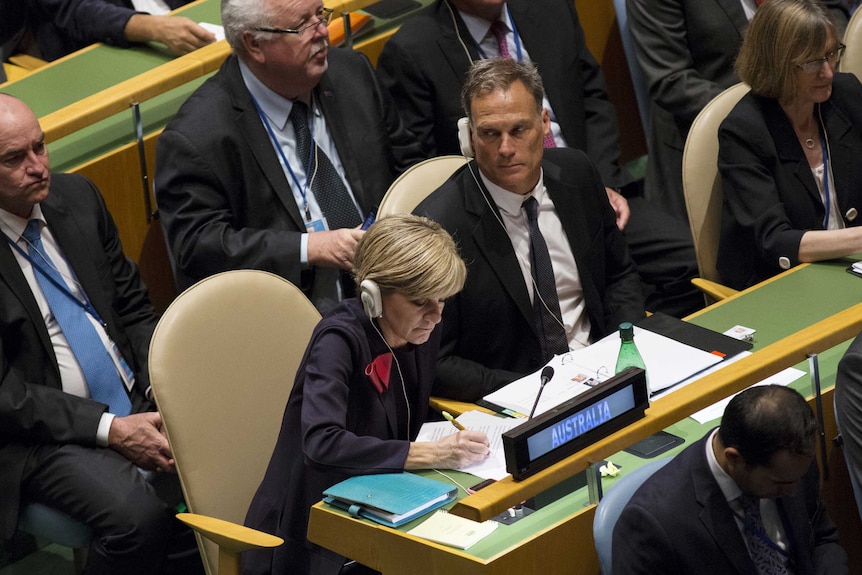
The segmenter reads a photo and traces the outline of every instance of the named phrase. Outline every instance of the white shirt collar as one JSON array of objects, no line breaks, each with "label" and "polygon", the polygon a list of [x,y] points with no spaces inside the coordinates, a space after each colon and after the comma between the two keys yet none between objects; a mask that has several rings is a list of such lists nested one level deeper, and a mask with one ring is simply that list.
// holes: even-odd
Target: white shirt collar
[{"label": "white shirt collar", "polygon": [[[480,17],[467,14],[459,10],[459,13],[476,45],[481,44],[489,33],[491,22]],[[507,3],[504,2],[501,8],[501,13],[499,18],[507,27],[509,31],[513,30],[512,24],[509,17],[509,12],[507,7]]]},{"label": "white shirt collar", "polygon": [[240,58],[239,65],[241,74],[247,88],[261,110],[267,117],[272,125],[280,131],[285,130],[289,115],[293,105],[293,101],[283,97],[272,90],[259,80],[243,61]]},{"label": "white shirt collar", "polygon": [[523,202],[529,197],[534,196],[541,205],[544,196],[545,188],[543,182],[543,171],[540,172],[540,176],[536,185],[530,193],[523,195],[509,191],[499,186],[492,182],[479,170],[483,183],[494,201],[500,210],[516,218],[521,212]]},{"label": "white shirt collar", "polygon": [[713,449],[713,441],[719,429],[715,429],[710,435],[705,445],[707,461],[710,469],[718,484],[727,502],[732,502],[742,495],[742,491],[735,482],[724,470],[718,462]]},{"label": "white shirt collar", "polygon": [[47,224],[42,211],[40,204],[35,204],[29,218],[22,218],[6,210],[0,209],[0,227],[5,234],[11,239],[17,243],[24,231],[29,220],[34,219],[38,219]]}]

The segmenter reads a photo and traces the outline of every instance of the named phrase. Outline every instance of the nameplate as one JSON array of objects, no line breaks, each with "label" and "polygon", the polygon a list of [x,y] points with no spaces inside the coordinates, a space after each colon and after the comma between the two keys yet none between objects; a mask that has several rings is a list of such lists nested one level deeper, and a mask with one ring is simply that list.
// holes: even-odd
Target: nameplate
[{"label": "nameplate", "polygon": [[553,464],[643,417],[645,410],[649,405],[649,393],[644,370],[637,368],[629,368],[598,386],[504,433],[502,437],[507,471],[518,481]]}]

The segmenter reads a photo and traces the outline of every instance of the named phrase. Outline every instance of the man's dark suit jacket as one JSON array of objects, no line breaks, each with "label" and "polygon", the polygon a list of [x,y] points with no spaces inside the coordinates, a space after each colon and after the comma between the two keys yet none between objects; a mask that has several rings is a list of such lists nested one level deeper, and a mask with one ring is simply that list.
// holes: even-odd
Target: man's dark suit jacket
[{"label": "man's dark suit jacket", "polygon": [[[692,122],[705,105],[722,91],[739,81],[732,67],[748,25],[740,0],[627,0],[626,5],[630,31],[648,87],[651,101],[651,132],[648,136],[649,154],[645,187],[646,197],[684,222],[688,222],[682,186],[682,158],[685,141]],[[823,0],[838,21],[841,31],[847,25],[847,15],[839,0]]]},{"label": "man's dark suit jacket", "polygon": [[[176,265],[179,288],[184,288],[209,275],[232,269],[259,269],[276,273],[310,293],[315,273],[300,263],[300,238],[305,226],[279,159],[240,74],[237,56],[230,56],[219,71],[191,95],[158,139],[156,161],[156,196]],[[333,49],[328,53],[329,67],[314,90],[315,101],[321,106],[351,188],[364,215],[376,208],[395,176],[418,159],[419,147],[404,128],[387,95],[380,90],[371,65],[363,54],[349,50]]]},{"label": "man's dark suit jacket", "polygon": [[[542,78],[547,96],[568,146],[584,150],[597,167],[605,186],[619,189],[633,180],[632,176],[620,168],[617,117],[608,97],[600,68],[586,46],[583,31],[571,0],[509,0],[508,7],[524,45]],[[377,66],[382,83],[392,94],[407,128],[414,133],[424,147],[424,157],[460,153],[456,129],[457,120],[465,115],[460,104],[460,93],[464,78],[472,62],[481,59],[474,42],[456,9],[444,0],[439,0],[408,20],[383,48]]]},{"label": "man's dark suit jacket", "polygon": [[[776,100],[748,93],[734,108],[720,126],[718,166],[722,176],[724,195],[721,237],[716,265],[723,283],[741,290],[780,272],[779,258],[786,257],[791,267],[797,265],[801,238],[807,230],[822,230],[825,208],[804,152],[786,115]],[[829,185],[836,192],[839,211],[846,227],[862,225],[862,202],[862,91],[862,83],[852,74],[835,73],[831,98],[819,106],[828,139],[830,168]]]},{"label": "man's dark suit jacket", "polygon": [[[138,12],[134,8],[131,0],[27,0],[31,24],[35,31],[43,58],[50,61],[97,42],[101,42],[120,47],[126,47],[130,45],[125,35],[125,27],[131,17]],[[189,3],[192,0],[165,0],[172,10]]]},{"label": "man's dark suit jacket", "polygon": [[[646,481],[634,495],[616,523],[613,536],[613,570],[614,575],[651,574],[698,575],[756,575],[757,571],[734,519],[733,513],[709,468],[705,452],[708,435],[686,449]],[[776,500],[789,542],[795,575],[839,575],[847,573],[846,555],[839,543],[835,527],[826,514],[819,495],[817,465],[813,464],[802,480],[796,493]]]},{"label": "man's dark suit jacket", "polygon": [[[246,519],[246,525],[286,538],[285,544],[275,549],[248,552],[243,555],[244,573],[248,575],[292,574],[337,575],[345,559],[305,541],[310,507],[322,498],[325,489],[353,475],[377,473],[397,473],[403,471],[411,440],[415,439],[424,420],[433,381],[434,368],[440,339],[440,328],[435,329],[425,344],[395,349],[399,369],[392,369],[391,385],[381,394],[375,390],[364,369],[374,358],[390,351],[355,297],[343,302],[316,326],[301,364],[286,408],[280,434],[265,476],[252,501]],[[403,408],[402,393],[411,399],[411,412]],[[398,373],[404,376],[406,387],[403,391]]]},{"label": "man's dark suit jacket", "polygon": [[[532,305],[512,244],[498,217],[497,210],[481,183],[477,168],[472,161],[418,206],[413,212],[439,222],[456,240],[469,270],[464,290],[449,300],[443,311],[443,333],[434,394],[460,400],[473,401],[525,374],[535,371],[543,365],[540,342],[534,328]],[[638,276],[597,172],[584,153],[570,148],[545,150],[543,163],[544,183],[553,202],[573,252],[583,286],[586,308],[591,324],[591,338],[595,340],[617,329],[620,322],[637,320],[645,314]]]},{"label": "man's dark suit jacket", "polygon": [[[7,243],[3,241],[0,250],[0,439],[0,539],[11,536],[16,527],[23,467],[33,446],[49,443],[74,444],[95,447],[98,423],[107,406],[92,400],[63,393],[57,362],[45,324],[29,285]],[[107,331],[136,375],[136,384],[131,394],[133,412],[149,411],[155,408],[146,397],[149,384],[147,365],[149,343],[156,323],[156,317],[134,264],[124,256],[114,223],[98,191],[92,183],[79,176],[52,173],[50,193],[41,206],[48,225],[96,310],[107,325]]]}]

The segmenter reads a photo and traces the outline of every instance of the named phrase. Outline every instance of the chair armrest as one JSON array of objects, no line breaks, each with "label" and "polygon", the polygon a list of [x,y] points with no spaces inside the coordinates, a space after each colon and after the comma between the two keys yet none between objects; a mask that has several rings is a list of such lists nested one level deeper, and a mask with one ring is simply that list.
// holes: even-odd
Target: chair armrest
[{"label": "chair armrest", "polygon": [[48,62],[39,58],[26,54],[17,54],[9,57],[9,62],[24,69],[32,71],[42,67],[48,64]]},{"label": "chair armrest", "polygon": [[221,550],[237,553],[251,549],[278,547],[283,543],[283,539],[272,535],[237,524],[208,516],[190,513],[180,513],[175,516],[194,530],[218,545]]},{"label": "chair armrest", "polygon": [[733,289],[713,281],[700,278],[693,278],[690,282],[704,293],[717,301],[720,301],[738,293],[738,290]]}]

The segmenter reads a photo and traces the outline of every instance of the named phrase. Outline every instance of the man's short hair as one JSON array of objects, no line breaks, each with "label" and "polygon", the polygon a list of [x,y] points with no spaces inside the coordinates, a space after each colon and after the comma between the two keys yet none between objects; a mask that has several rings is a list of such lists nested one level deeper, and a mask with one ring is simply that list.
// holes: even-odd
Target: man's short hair
[{"label": "man's short hair", "polygon": [[731,400],[724,413],[718,433],[719,439],[724,447],[735,447],[748,466],[768,466],[775,453],[785,450],[794,455],[809,456],[814,454],[817,424],[813,413],[804,398],[793,389],[778,385],[754,386],[740,393]]},{"label": "man's short hair", "polygon": [[467,117],[471,119],[471,105],[474,98],[483,96],[498,90],[507,90],[513,83],[520,81],[533,96],[536,103],[537,114],[541,114],[543,106],[544,92],[542,80],[536,67],[532,63],[522,62],[507,58],[498,58],[475,61],[468,71],[461,93],[461,103]]},{"label": "man's short hair", "polygon": [[245,55],[245,49],[242,42],[243,33],[250,31],[259,39],[265,39],[274,35],[270,33],[253,31],[258,27],[272,27],[272,21],[273,15],[269,0],[221,0],[221,17],[226,39],[235,53]]}]

